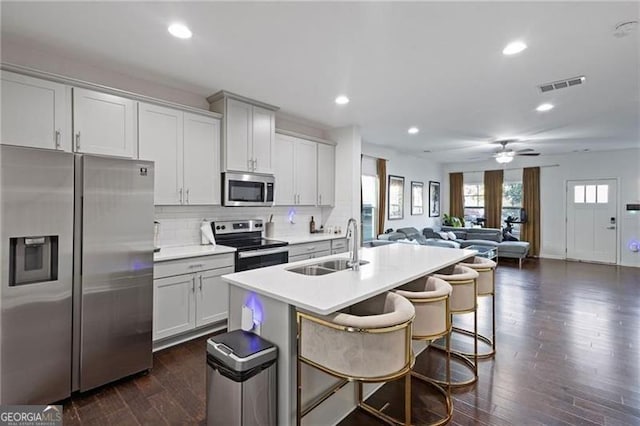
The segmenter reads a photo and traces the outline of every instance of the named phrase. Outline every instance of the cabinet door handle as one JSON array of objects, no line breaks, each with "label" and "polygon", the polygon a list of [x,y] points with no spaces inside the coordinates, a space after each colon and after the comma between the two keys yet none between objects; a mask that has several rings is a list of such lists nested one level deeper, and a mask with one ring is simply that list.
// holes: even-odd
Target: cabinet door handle
[{"label": "cabinet door handle", "polygon": [[254,172],[256,168],[257,170],[258,159],[256,158],[253,160],[254,164]]},{"label": "cabinet door handle", "polygon": [[249,171],[253,171],[252,164],[252,159],[248,159],[247,162],[247,168]]},{"label": "cabinet door handle", "polygon": [[322,194],[319,194],[319,204],[322,205]]},{"label": "cabinet door handle", "polygon": [[189,194],[190,190],[188,188],[186,191],[186,204],[189,204]]},{"label": "cabinet door handle", "polygon": [[187,267],[191,268],[199,268],[203,267],[203,264],[192,264]]},{"label": "cabinet door handle", "polygon": [[79,149],[80,151],[80,132],[78,131],[75,136],[75,143],[77,152]]},{"label": "cabinet door handle", "polygon": [[203,285],[203,278],[201,275],[199,278],[199,289],[202,293]]},{"label": "cabinet door handle", "polygon": [[195,277],[193,277],[192,280],[192,292],[195,293]]},{"label": "cabinet door handle", "polygon": [[179,192],[180,204],[183,204],[183,189],[181,188],[180,187]]},{"label": "cabinet door handle", "polygon": [[59,149],[61,146],[60,138],[61,136],[61,132],[60,130],[56,130],[55,133],[55,145],[56,149]]}]

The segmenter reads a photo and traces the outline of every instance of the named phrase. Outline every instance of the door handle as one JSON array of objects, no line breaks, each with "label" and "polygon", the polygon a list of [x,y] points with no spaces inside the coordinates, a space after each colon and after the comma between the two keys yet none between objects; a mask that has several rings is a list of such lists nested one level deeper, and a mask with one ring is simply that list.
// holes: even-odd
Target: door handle
[{"label": "door handle", "polygon": [[189,194],[190,190],[188,188],[186,191],[186,204],[189,204]]},{"label": "door handle", "polygon": [[60,140],[61,136],[61,132],[60,130],[56,130],[55,133],[55,145],[56,149],[59,149],[61,146]]},{"label": "door handle", "polygon": [[195,293],[195,275],[192,279],[192,292]]},{"label": "door handle", "polygon": [[322,205],[322,194],[319,194],[319,204]]},{"label": "door handle", "polygon": [[253,161],[254,167],[254,171],[257,168],[258,160],[256,157]]},{"label": "door handle", "polygon": [[78,131],[75,136],[76,148],[77,151],[80,150],[80,132]]},{"label": "door handle", "polygon": [[203,284],[203,278],[201,275],[199,278],[199,288],[200,292],[202,292]]},{"label": "door handle", "polygon": [[183,189],[181,188],[180,187],[179,192],[180,204],[183,204]]}]

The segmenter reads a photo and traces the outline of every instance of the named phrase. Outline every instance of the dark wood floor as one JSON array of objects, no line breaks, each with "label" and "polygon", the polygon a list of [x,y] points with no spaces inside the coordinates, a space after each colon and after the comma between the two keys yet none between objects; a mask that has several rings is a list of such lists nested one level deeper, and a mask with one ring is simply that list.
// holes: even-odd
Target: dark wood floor
[{"label": "dark wood floor", "polygon": [[[498,352],[494,360],[481,361],[479,381],[475,385],[455,391],[453,424],[519,425],[540,424],[550,425],[561,424],[640,425],[640,273],[638,269],[547,260],[526,262],[521,271],[514,262],[505,261],[497,270],[497,293]],[[205,413],[205,337],[155,354],[154,367],[150,374],[127,379],[86,394],[75,396],[64,402],[64,425],[87,424],[203,424]],[[431,389],[414,380],[413,423],[422,424],[433,418],[439,407]],[[388,413],[400,410],[402,402],[402,387],[395,382],[384,386],[370,401],[374,406],[389,402]],[[441,355],[428,351],[417,358],[416,366],[421,371],[437,374],[442,372]],[[355,411],[341,425],[373,425],[382,424],[365,413]],[[483,299],[480,320],[482,332],[488,334],[488,303]]]}]

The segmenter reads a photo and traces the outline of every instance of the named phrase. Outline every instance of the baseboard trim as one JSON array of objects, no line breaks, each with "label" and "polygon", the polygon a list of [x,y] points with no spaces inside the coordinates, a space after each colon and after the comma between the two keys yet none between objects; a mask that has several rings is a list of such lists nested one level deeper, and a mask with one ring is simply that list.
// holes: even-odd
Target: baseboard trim
[{"label": "baseboard trim", "polygon": [[566,256],[557,255],[554,255],[541,253],[538,257],[541,258],[545,259],[564,260],[568,260],[564,257]]},{"label": "baseboard trim", "polygon": [[214,324],[193,330],[185,333],[159,340],[153,342],[153,352],[155,352],[180,344],[202,336],[224,330],[227,328],[227,321],[223,320]]}]

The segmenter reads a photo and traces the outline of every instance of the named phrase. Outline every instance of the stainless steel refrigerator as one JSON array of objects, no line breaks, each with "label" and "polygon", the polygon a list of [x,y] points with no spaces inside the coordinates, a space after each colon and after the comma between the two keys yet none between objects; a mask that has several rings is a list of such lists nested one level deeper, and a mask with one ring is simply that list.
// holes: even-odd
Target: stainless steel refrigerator
[{"label": "stainless steel refrigerator", "polygon": [[0,146],[1,175],[0,180],[1,263],[0,314],[0,404],[45,404],[64,399],[77,390],[84,391],[150,368],[152,364],[153,220],[153,162],[83,155],[20,147]]}]

